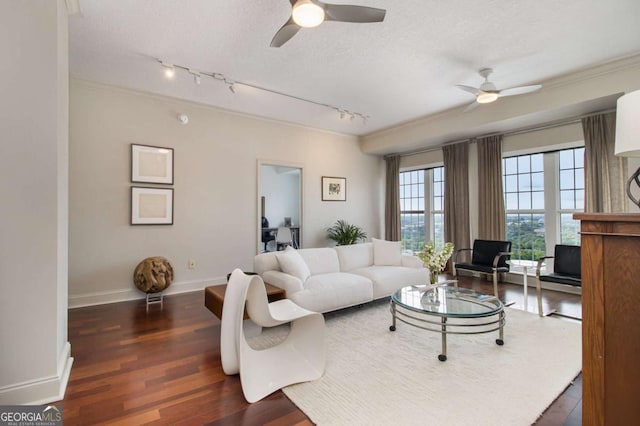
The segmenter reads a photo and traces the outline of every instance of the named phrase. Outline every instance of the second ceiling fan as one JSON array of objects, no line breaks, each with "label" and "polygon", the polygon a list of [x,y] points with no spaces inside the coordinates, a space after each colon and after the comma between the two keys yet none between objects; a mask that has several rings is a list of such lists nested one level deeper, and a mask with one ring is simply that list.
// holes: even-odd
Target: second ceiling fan
[{"label": "second ceiling fan", "polygon": [[313,28],[325,21],[334,21],[356,23],[360,23],[383,22],[387,10],[377,8],[353,5],[344,5],[330,4],[317,0],[289,0],[292,6],[291,18],[277,31],[271,42],[271,47],[280,47],[289,40],[302,28]]},{"label": "second ceiling fan", "polygon": [[519,95],[537,91],[543,86],[539,84],[533,85],[515,87],[499,90],[496,87],[489,79],[489,75],[494,71],[490,68],[484,68],[478,71],[479,73],[485,80],[478,88],[465,85],[457,85],[458,88],[473,94],[476,98],[475,102],[469,105],[465,110],[466,111],[473,109],[479,105],[494,102],[500,97]]}]

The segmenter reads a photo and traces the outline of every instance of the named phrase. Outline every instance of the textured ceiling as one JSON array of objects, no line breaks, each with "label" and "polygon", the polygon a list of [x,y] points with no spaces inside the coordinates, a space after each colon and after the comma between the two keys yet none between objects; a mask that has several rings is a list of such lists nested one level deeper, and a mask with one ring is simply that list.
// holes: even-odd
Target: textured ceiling
[{"label": "textured ceiling", "polygon": [[[383,23],[359,24],[327,22],[314,29],[304,29],[281,48],[270,48],[271,38],[290,15],[290,1],[284,0],[80,0],[81,14],[70,17],[70,70],[72,75],[85,79],[181,98],[236,111],[348,134],[362,135],[472,102],[473,96],[457,88],[456,83],[477,86],[483,81],[476,71],[484,67],[495,68],[491,78],[499,89],[535,83],[640,52],[640,0],[547,0],[527,1],[505,0],[386,0],[336,0],[332,3],[365,5],[388,10]],[[357,112],[370,116],[366,123],[359,119],[351,120],[328,108],[239,85],[234,95],[222,81],[204,77],[198,86],[187,71],[178,71],[174,80],[165,80],[156,58],[200,71],[221,73],[230,79]]]}]

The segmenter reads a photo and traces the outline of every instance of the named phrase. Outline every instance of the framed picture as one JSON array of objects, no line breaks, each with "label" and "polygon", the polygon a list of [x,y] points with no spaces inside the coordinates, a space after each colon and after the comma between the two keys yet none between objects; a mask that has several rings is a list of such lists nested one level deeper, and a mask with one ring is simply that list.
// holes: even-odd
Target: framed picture
[{"label": "framed picture", "polygon": [[173,189],[140,187],[131,187],[131,225],[173,225]]},{"label": "framed picture", "polygon": [[328,177],[322,176],[322,201],[346,201],[346,178],[338,177]]},{"label": "framed picture", "polygon": [[173,184],[173,149],[151,146],[131,144],[131,181],[143,183]]}]

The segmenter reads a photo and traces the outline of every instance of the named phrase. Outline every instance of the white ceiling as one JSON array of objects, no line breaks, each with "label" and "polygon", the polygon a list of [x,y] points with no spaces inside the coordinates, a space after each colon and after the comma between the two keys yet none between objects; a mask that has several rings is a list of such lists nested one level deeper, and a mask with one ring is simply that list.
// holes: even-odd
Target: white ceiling
[{"label": "white ceiling", "polygon": [[[381,23],[359,24],[327,22],[314,29],[304,29],[281,48],[271,48],[269,44],[273,36],[289,17],[291,6],[289,0],[80,0],[81,14],[70,16],[70,72],[76,77],[194,101],[226,109],[347,134],[364,135],[472,102],[473,96],[455,87],[457,83],[477,86],[483,81],[476,71],[484,67],[495,68],[491,78],[499,89],[535,83],[640,52],[640,0],[547,0],[528,1],[506,0],[334,0],[333,3],[362,5],[387,9],[386,19]],[[225,74],[226,78],[371,116],[367,121],[343,119],[335,110],[238,84],[234,95],[223,82],[206,77],[197,86],[189,72],[178,70],[173,81],[165,79],[156,58],[200,71]]]}]

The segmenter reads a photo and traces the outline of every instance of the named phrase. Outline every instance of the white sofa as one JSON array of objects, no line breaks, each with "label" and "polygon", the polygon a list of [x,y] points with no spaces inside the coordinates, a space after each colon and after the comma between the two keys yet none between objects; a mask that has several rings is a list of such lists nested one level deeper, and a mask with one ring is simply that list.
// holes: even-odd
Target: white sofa
[{"label": "white sofa", "polygon": [[287,297],[302,307],[317,312],[327,312],[367,302],[389,296],[397,289],[405,286],[429,283],[429,271],[417,257],[401,254],[399,242],[391,242],[374,239],[372,243],[367,243],[331,248],[313,248],[296,250],[289,248],[284,251],[259,254],[254,259],[254,271],[260,275],[265,282],[285,290]]}]

